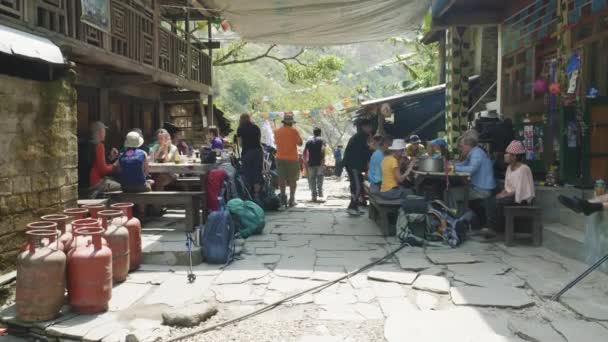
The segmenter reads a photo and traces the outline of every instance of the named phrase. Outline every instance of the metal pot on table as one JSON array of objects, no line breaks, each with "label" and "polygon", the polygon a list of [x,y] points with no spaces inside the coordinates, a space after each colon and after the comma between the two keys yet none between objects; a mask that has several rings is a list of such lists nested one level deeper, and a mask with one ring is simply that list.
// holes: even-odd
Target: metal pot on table
[{"label": "metal pot on table", "polygon": [[423,158],[418,161],[417,169],[421,172],[443,172],[444,170],[444,163],[443,159],[427,158]]}]

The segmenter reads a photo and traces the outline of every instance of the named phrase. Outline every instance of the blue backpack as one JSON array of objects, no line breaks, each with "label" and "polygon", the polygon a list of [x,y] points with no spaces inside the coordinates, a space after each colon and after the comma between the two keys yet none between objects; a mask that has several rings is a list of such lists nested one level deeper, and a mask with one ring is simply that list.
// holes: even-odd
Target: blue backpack
[{"label": "blue backpack", "polygon": [[204,228],[201,232],[201,239],[202,257],[207,263],[214,264],[227,264],[233,261],[235,245],[235,227],[230,213],[225,207],[224,199],[218,196],[219,210],[213,212],[209,215],[208,220]]},{"label": "blue backpack", "polygon": [[237,223],[240,228],[239,233],[242,238],[246,239],[252,235],[261,234],[265,225],[265,214],[263,209],[253,201],[244,201],[237,198],[229,201],[227,205],[228,209],[233,216],[234,221],[238,221]]}]

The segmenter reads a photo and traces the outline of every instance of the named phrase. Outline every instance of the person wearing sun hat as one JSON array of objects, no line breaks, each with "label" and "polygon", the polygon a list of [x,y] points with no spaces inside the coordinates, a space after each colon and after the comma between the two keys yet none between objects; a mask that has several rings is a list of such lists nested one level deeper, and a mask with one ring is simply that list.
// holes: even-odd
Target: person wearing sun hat
[{"label": "person wearing sun hat", "polygon": [[118,159],[120,168],[119,179],[123,192],[144,192],[151,191],[151,181],[147,181],[146,177],[148,173],[148,154],[141,148],[144,142],[143,137],[136,131],[132,131],[127,134],[124,145],[125,149],[120,155]]},{"label": "person wearing sun hat", "polygon": [[399,199],[409,194],[413,194],[412,190],[399,185],[407,180],[411,173],[416,162],[410,162],[405,172],[401,174],[400,165],[400,158],[402,157],[407,145],[403,139],[394,139],[392,145],[388,147],[388,155],[382,160],[382,182],[378,196],[387,200],[392,200]]},{"label": "person wearing sun hat", "polygon": [[[292,113],[285,113],[283,120],[283,126],[274,132],[277,149],[276,157],[277,169],[279,175],[280,197],[282,205],[292,207],[296,205],[295,196],[297,182],[300,176],[300,166],[298,152],[298,146],[303,146],[303,141],[298,130],[292,126],[296,123]],[[290,189],[289,203],[287,200],[286,189],[288,185]]]},{"label": "person wearing sun hat", "polygon": [[531,203],[535,196],[535,191],[532,172],[529,166],[522,162],[526,152],[525,148],[521,141],[513,140],[506,149],[504,160],[507,165],[505,180],[504,189],[496,195],[496,213],[495,217],[499,221],[492,224],[493,228],[497,229],[497,223],[504,222],[504,216],[503,212],[505,206],[520,205],[526,205]]}]

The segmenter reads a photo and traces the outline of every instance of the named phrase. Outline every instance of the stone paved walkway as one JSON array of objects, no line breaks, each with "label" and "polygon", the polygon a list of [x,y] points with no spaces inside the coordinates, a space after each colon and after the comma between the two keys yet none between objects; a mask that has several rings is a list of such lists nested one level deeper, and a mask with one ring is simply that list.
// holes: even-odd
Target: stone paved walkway
[{"label": "stone paved walkway", "polygon": [[[587,342],[608,341],[608,275],[596,272],[562,298],[559,304],[546,299],[584,269],[585,265],[562,257],[543,248],[516,247],[468,241],[458,249],[440,248],[426,249],[406,248],[385,263],[317,293],[307,294],[281,307],[246,321],[199,336],[189,341],[414,341],[491,342],[498,341]],[[399,246],[396,238],[384,238],[377,227],[365,216],[352,218],[345,213],[347,183],[326,181],[328,201],[322,205],[304,202],[308,196],[304,182],[298,194],[301,203],[294,209],[268,215],[264,234],[248,238],[244,246],[242,258],[223,270],[216,266],[203,264],[195,267],[197,281],[187,285],[185,266],[144,265],[141,270],[130,275],[127,282],[115,287],[109,313],[96,316],[75,316],[67,312],[56,322],[23,326],[37,334],[55,336],[64,340],[123,341],[128,333],[138,341],[152,341],[158,337],[176,336],[189,330],[160,326],[160,313],[171,307],[178,308],[202,302],[216,302],[220,312],[206,324],[213,324],[246,313],[294,293],[339,277],[380,258]],[[1,318],[6,322],[15,322],[9,309]]]}]

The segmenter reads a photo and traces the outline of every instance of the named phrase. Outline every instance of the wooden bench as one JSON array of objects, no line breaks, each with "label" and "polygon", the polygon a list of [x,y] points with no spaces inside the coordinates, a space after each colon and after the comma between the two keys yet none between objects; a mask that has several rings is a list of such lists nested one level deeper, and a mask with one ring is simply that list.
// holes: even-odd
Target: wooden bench
[{"label": "wooden bench", "polygon": [[[543,228],[542,221],[542,210],[540,207],[532,206],[504,206],[505,226],[505,245],[512,246],[514,243],[515,238],[532,238],[533,244],[535,246],[540,246],[542,243],[542,232]],[[527,233],[515,232],[515,227],[514,222],[516,218],[525,218],[533,220],[532,221],[531,233]]]},{"label": "wooden bench", "polygon": [[138,204],[147,205],[165,206],[167,205],[184,207],[186,214],[186,222],[185,226],[187,231],[194,231],[196,226],[201,223],[201,217],[200,212],[203,199],[203,192],[164,191],[157,191],[138,193],[127,193],[120,191],[115,192],[106,192],[105,195],[116,202],[130,202]]},{"label": "wooden bench", "polygon": [[396,236],[396,227],[394,222],[391,222],[390,216],[393,215],[396,220],[401,204],[401,200],[385,200],[374,194],[369,194],[369,218],[379,226],[384,236]]},{"label": "wooden bench", "polygon": [[201,183],[201,179],[198,177],[180,177],[175,181],[175,186],[179,189],[183,191],[200,190],[202,186]]}]

